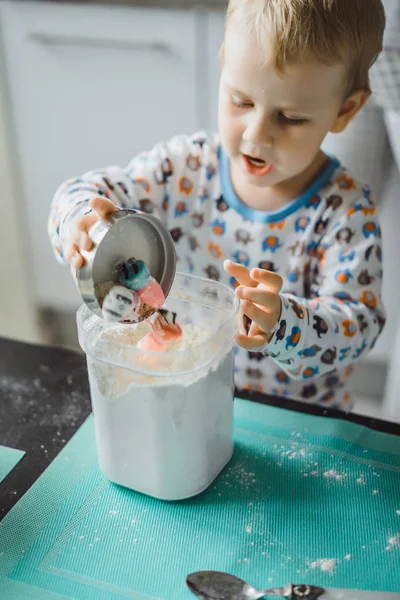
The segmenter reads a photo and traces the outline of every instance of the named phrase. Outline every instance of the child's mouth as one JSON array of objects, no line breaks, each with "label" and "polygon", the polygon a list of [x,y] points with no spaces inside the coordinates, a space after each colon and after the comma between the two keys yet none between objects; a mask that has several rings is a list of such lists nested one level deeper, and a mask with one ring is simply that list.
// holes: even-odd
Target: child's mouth
[{"label": "child's mouth", "polygon": [[274,165],[267,163],[262,159],[248,155],[242,154],[243,163],[245,168],[247,172],[253,175],[264,176],[268,174],[272,169]]}]

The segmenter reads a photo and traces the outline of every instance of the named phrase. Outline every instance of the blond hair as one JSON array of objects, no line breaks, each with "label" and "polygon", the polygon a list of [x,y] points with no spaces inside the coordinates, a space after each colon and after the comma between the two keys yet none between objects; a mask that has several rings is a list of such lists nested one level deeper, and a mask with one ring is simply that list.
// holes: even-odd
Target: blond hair
[{"label": "blond hair", "polygon": [[382,50],[382,41],[385,24],[385,15],[381,0],[230,0],[227,11],[226,26],[234,15],[239,19],[240,25],[244,25],[249,33],[255,35],[261,47],[266,49],[266,58],[272,55],[278,70],[282,71],[285,65],[301,60],[313,59],[328,65],[343,61],[348,67],[348,77],[346,91],[346,96],[358,90],[370,91],[369,70]]}]

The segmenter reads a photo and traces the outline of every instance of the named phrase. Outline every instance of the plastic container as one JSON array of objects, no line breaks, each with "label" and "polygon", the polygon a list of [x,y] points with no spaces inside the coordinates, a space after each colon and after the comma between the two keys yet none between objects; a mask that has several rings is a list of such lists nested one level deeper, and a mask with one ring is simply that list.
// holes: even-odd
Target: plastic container
[{"label": "plastic container", "polygon": [[163,353],[144,351],[135,346],[140,330],[147,324],[133,325],[110,324],[92,313],[87,306],[80,307],[77,317],[80,344],[87,356],[89,378],[99,464],[106,477],[115,483],[163,500],[181,500],[198,494],[207,488],[231,458],[233,452],[234,338],[237,332],[239,303],[231,289],[217,282],[177,273],[166,306],[178,313],[178,320],[184,331],[184,338],[193,340],[185,348],[169,350]]}]

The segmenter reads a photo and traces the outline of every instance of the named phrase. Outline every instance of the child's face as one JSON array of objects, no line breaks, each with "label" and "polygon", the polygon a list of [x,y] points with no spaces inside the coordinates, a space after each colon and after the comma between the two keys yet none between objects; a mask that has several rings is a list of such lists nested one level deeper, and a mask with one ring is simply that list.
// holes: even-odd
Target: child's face
[{"label": "child's face", "polygon": [[328,66],[315,62],[287,66],[283,73],[278,73],[273,64],[265,63],[257,41],[241,30],[240,25],[234,22],[228,25],[225,41],[219,100],[219,129],[222,145],[230,158],[233,180],[238,182],[260,186],[279,186],[282,182],[296,181],[317,159],[322,141],[335,124],[342,107],[345,70],[343,65]]}]

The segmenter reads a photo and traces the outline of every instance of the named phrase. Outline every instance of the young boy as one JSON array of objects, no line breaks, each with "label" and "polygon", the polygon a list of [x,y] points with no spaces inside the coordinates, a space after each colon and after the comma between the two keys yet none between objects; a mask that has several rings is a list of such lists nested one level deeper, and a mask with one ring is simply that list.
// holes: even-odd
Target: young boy
[{"label": "young boy", "polygon": [[384,325],[385,315],[381,299],[381,259],[380,230],[370,189],[357,181],[335,158],[326,156],[319,148],[328,131],[340,133],[363,106],[370,95],[368,71],[380,52],[385,20],[381,0],[231,0],[228,8],[225,38],[221,54],[222,66],[219,100],[219,135],[197,133],[191,137],[179,136],[135,157],[126,168],[110,167],[85,174],[62,185],[55,195],[49,226],[52,243],[60,259],[78,269],[84,262],[79,250],[92,247],[88,232],[93,222],[119,207],[136,208],[159,215],[170,230],[177,246],[178,269],[234,285],[245,315],[243,330],[237,338],[236,386],[349,409],[351,400],[344,387],[354,362],[372,348]]}]

